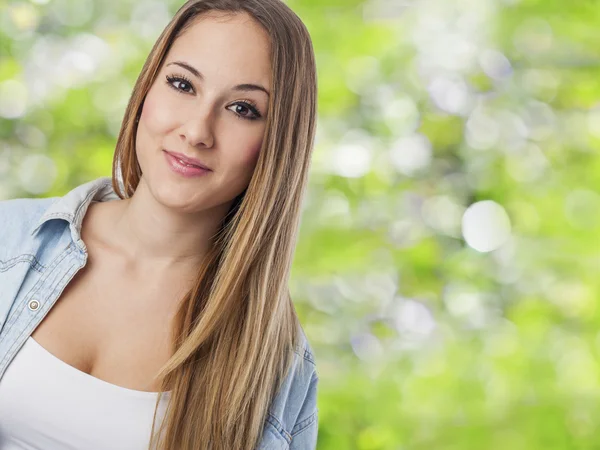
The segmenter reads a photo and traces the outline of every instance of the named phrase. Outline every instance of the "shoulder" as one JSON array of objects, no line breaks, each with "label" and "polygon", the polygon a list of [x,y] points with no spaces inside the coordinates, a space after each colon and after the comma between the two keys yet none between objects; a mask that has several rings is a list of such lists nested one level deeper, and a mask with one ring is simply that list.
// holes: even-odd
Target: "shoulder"
[{"label": "shoulder", "polygon": [[5,247],[13,243],[23,242],[23,238],[29,237],[36,223],[40,220],[44,213],[53,202],[57,200],[56,196],[47,198],[23,198],[4,200],[0,200],[0,225],[1,229],[0,238],[0,247]]},{"label": "shoulder", "polygon": [[300,326],[300,339],[298,344],[295,348],[295,353],[304,360],[316,367],[316,362],[312,348],[305,334],[304,330]]},{"label": "shoulder", "polygon": [[38,221],[50,205],[56,201],[59,197],[50,197],[48,198],[21,198],[4,200],[0,200],[0,217],[2,225],[19,225],[23,227],[25,221],[33,225],[36,219]]},{"label": "shoulder", "polygon": [[290,448],[312,449],[316,443],[316,438],[318,419],[317,396],[318,375],[315,357],[311,346],[303,330],[301,328],[300,341],[296,347],[292,366],[269,410],[268,422],[287,442]]}]

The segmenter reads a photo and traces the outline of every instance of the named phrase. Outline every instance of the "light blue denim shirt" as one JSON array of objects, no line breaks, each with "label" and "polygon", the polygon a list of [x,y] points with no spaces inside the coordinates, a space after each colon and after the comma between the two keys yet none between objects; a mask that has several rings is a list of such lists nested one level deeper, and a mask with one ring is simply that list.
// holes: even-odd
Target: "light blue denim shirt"
[{"label": "light blue denim shirt", "polygon": [[[83,218],[91,201],[107,201],[119,199],[112,188],[110,177],[103,177],[78,186],[62,197],[36,199],[24,198],[0,201],[0,382],[9,364],[27,339],[53,306],[69,282],[86,263],[88,254],[80,233]],[[302,343],[296,350],[293,367],[271,404],[264,428],[263,437],[256,450],[311,450],[316,448],[318,426],[317,389],[318,378],[313,353],[304,333],[302,332]]]}]

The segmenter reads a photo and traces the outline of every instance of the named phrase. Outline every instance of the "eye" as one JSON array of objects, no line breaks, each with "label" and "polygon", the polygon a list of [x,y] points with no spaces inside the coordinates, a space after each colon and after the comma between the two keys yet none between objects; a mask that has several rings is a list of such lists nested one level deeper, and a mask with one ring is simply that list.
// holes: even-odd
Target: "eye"
[{"label": "eye", "polygon": [[[188,78],[183,75],[166,75],[166,81],[167,85],[172,88],[179,92],[188,93],[193,92],[193,87],[191,82]],[[181,88],[182,85],[190,88],[192,90],[186,90],[185,88]],[[174,83],[175,82],[179,83],[178,88]]]},{"label": "eye", "polygon": [[232,111],[235,113],[237,118],[249,120],[256,120],[262,117],[262,116],[257,108],[257,106],[253,101],[249,100],[237,102],[227,108],[229,109],[233,107]]}]

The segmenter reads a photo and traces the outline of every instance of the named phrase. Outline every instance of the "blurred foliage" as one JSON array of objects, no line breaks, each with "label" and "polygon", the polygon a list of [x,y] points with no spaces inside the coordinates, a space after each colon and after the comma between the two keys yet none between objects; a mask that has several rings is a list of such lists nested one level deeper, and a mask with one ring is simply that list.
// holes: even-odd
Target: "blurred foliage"
[{"label": "blurred foliage", "polygon": [[[598,32],[600,2],[589,0],[413,0],[409,1],[295,0],[288,2],[307,25],[313,37],[319,70],[319,129],[290,288],[316,355],[320,379],[319,406],[320,418],[319,449],[402,450],[598,449],[600,433],[594,418],[600,414],[600,280],[600,82]],[[151,45],[180,3],[149,1],[40,0],[0,3],[0,198],[61,195],[76,185],[110,173],[112,154],[126,101]]]}]

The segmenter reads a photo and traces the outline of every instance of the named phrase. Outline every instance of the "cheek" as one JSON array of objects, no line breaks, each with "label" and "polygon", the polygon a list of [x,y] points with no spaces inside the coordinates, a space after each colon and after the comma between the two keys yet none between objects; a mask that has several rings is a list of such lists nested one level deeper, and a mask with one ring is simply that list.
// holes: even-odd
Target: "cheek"
[{"label": "cheek", "polygon": [[151,133],[159,133],[169,128],[174,118],[172,108],[169,108],[168,99],[161,98],[161,93],[155,89],[151,89],[147,95],[143,105],[141,119],[143,121],[145,128]]},{"label": "cheek", "polygon": [[248,176],[251,176],[253,173],[260,155],[261,145],[261,141],[259,141],[253,145],[248,147],[244,153],[245,156],[242,162],[243,167],[242,170],[246,172]]},{"label": "cheek", "polygon": [[[238,145],[236,152],[230,154],[231,169],[232,169],[231,175],[240,180],[244,180],[244,183],[248,182],[254,172],[260,154],[261,146],[261,140],[244,148],[239,148]],[[237,152],[237,157],[233,155]]]},{"label": "cheek", "polygon": [[255,145],[250,148],[248,152],[248,159],[250,164],[255,165],[258,159],[260,152],[262,144],[262,140]]}]

